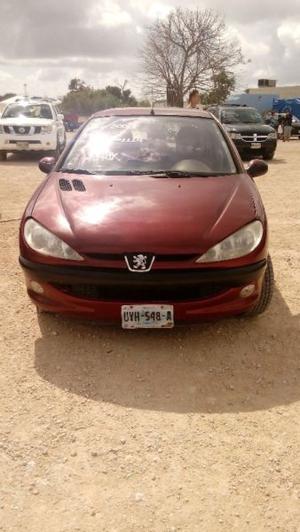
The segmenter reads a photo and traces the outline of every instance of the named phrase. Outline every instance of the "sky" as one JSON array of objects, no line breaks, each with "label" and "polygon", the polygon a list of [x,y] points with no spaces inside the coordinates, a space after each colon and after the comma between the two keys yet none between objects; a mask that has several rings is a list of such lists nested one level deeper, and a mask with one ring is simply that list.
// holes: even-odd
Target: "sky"
[{"label": "sky", "polygon": [[[29,95],[60,96],[66,92],[69,80],[74,77],[79,77],[94,87],[101,88],[108,84],[122,84],[126,79],[129,85],[138,95],[142,95],[143,79],[138,53],[143,41],[145,28],[158,17],[164,17],[174,8],[183,5],[181,0],[1,0],[0,33],[0,95],[9,92],[23,93],[23,87],[26,82]],[[238,91],[257,86],[258,78],[277,79],[280,85],[300,84],[300,0],[253,0],[249,1],[235,0],[185,0],[184,7],[212,8],[224,15],[229,34],[239,39],[246,62],[236,70]]]}]

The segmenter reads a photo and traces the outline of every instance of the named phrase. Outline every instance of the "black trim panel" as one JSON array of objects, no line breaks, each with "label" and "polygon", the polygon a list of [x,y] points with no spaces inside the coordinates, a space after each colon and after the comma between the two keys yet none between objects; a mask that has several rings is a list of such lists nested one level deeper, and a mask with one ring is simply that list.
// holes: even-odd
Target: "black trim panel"
[{"label": "black trim panel", "polygon": [[139,274],[133,273],[128,270],[112,269],[107,269],[83,266],[65,266],[47,265],[38,263],[34,263],[20,256],[20,264],[25,270],[29,270],[43,281],[53,283],[78,284],[85,284],[110,285],[114,286],[118,285],[127,286],[172,286],[176,285],[187,286],[197,285],[207,283],[224,283],[229,287],[240,286],[254,281],[261,277],[266,267],[266,260],[246,266],[234,268],[207,268],[184,270],[153,270],[149,273]]}]

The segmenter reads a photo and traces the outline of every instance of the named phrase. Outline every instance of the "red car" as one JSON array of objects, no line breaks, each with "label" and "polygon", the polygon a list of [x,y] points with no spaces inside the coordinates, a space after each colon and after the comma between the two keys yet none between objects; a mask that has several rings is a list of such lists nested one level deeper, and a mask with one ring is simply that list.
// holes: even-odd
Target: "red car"
[{"label": "red car", "polygon": [[263,312],[271,301],[274,283],[272,265],[268,252],[268,234],[265,210],[253,178],[267,172],[267,164],[260,160],[253,160],[246,171],[232,142],[222,127],[209,113],[189,109],[109,109],[94,115],[81,130],[59,159],[45,158],[40,161],[40,169],[48,175],[30,200],[23,217],[20,230],[20,262],[24,270],[28,294],[41,311],[98,319],[105,323],[118,323],[124,328],[168,328],[181,323],[237,315],[256,315]]}]

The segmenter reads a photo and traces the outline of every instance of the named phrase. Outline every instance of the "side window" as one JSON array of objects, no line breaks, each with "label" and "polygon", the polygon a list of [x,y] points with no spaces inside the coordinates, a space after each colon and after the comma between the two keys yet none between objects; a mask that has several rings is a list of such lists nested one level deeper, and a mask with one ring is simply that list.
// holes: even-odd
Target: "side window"
[{"label": "side window", "polygon": [[53,117],[52,110],[51,112],[51,107],[47,104],[42,104],[40,107],[40,117],[43,118],[48,119],[52,119]]}]

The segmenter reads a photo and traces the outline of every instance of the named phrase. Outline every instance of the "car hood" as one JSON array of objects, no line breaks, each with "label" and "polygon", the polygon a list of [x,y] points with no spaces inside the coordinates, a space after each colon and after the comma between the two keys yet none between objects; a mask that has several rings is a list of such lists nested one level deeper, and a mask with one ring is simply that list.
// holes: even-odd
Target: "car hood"
[{"label": "car hood", "polygon": [[19,118],[1,118],[0,121],[0,125],[22,126],[45,126],[52,125],[53,123],[53,119],[35,118],[17,117]]},{"label": "car hood", "polygon": [[223,124],[227,130],[232,131],[236,131],[240,133],[251,131],[251,132],[256,133],[268,134],[274,132],[274,128],[268,125],[264,124],[254,123],[255,124],[252,123],[248,124]]},{"label": "car hood", "polygon": [[[254,183],[246,174],[223,177],[174,179],[139,177],[72,176],[54,173],[49,177],[37,198],[30,214],[38,221],[81,253],[117,253],[138,251],[160,253],[197,253],[202,252],[254,219],[265,217],[260,198]],[[62,190],[60,186],[69,188],[73,178],[84,183],[85,191],[74,190],[74,180],[71,190]]]}]

